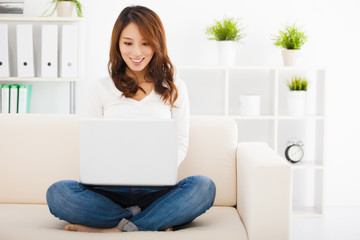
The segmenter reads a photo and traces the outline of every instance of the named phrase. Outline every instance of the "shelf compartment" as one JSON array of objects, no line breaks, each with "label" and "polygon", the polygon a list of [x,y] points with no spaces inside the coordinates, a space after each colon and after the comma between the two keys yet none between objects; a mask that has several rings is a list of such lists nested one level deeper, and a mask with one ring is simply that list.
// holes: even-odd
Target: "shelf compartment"
[{"label": "shelf compartment", "polygon": [[204,71],[200,69],[180,69],[179,72],[180,78],[183,79],[186,84],[188,92],[190,105],[190,113],[198,115],[224,115],[225,111],[224,104],[225,106],[225,97],[224,74],[224,70],[220,69],[208,69]]},{"label": "shelf compartment", "polygon": [[323,212],[323,177],[324,171],[321,169],[293,169],[293,204],[292,208],[294,216],[301,216],[305,217],[314,216],[322,216]]},{"label": "shelf compartment", "polygon": [[[46,112],[48,114],[69,114],[69,106],[73,105],[73,101],[71,98],[71,93],[69,90],[69,85],[62,82],[32,82],[30,81],[26,82],[21,82],[16,81],[12,82],[7,82],[7,84],[31,84],[32,88],[30,106],[30,113],[34,114],[38,114]],[[44,87],[48,91],[43,91]],[[63,99],[60,102],[59,99]],[[1,92],[0,95],[1,98]]]},{"label": "shelf compartment", "polygon": [[[248,119],[250,120],[242,119],[238,119],[234,120],[236,121],[238,128],[238,141],[241,142],[266,142],[273,150],[275,147],[274,139],[275,131],[275,127],[274,120],[260,119]],[[256,129],[256,131],[253,130]]]},{"label": "shelf compartment", "polygon": [[[33,33],[33,46],[34,50],[33,54],[34,60],[34,72],[35,74],[34,81],[40,81],[41,77],[41,27],[43,25],[58,25],[58,42],[59,50],[61,45],[61,36],[62,32],[61,29],[63,25],[74,25],[79,27],[78,32],[78,37],[80,42],[82,37],[81,29],[79,21],[41,21],[40,20],[31,22],[32,21],[25,21],[21,22],[12,20],[5,22],[8,26],[9,48],[10,77],[11,78],[16,78],[27,81],[28,78],[23,78],[17,77],[17,61],[16,54],[17,56],[16,35],[16,25],[21,24],[31,24]],[[79,44],[78,60],[78,77],[72,78],[70,79],[77,80],[83,75],[81,67],[82,62],[80,49],[83,47]],[[73,81],[66,78],[57,77],[59,78],[53,78],[57,81]],[[61,57],[59,51],[58,59],[58,69],[60,69],[60,61]],[[47,78],[46,80],[52,81],[52,78]],[[60,76],[60,71],[58,71],[58,76]],[[36,18],[30,18],[33,19],[38,19]]]},{"label": "shelf compartment", "polygon": [[267,69],[259,69],[256,68],[252,69],[233,69],[229,70],[229,90],[228,98],[229,102],[228,107],[228,111],[230,115],[235,115],[239,114],[239,99],[240,95],[260,95],[260,115],[274,115],[275,111],[275,71]]},{"label": "shelf compartment", "polygon": [[325,69],[296,69],[296,68],[291,71],[287,69],[280,69],[279,72],[278,95],[278,115],[288,115],[288,97],[287,95],[289,91],[286,82],[292,78],[290,77],[297,76],[306,77],[308,80],[308,87],[306,101],[306,115],[313,116],[324,116],[325,112],[324,106],[325,100],[324,88],[325,88]]},{"label": "shelf compartment", "polygon": [[324,136],[324,120],[310,119],[286,119],[282,120],[278,120],[278,145],[277,151],[279,155],[285,158],[285,151],[289,143],[290,142],[294,142],[301,141],[303,145],[304,153],[304,158],[300,161],[308,164],[319,165],[323,165],[324,161],[324,144],[323,140]]},{"label": "shelf compartment", "polygon": [[[67,84],[56,82],[32,82],[32,87],[31,104],[30,109],[31,113],[43,113],[45,112],[49,114],[69,114],[69,106],[71,106],[70,94],[69,87]],[[48,89],[48,91],[42,91],[43,88]],[[60,98],[63,101],[59,101]],[[51,108],[48,107],[51,106]]]}]

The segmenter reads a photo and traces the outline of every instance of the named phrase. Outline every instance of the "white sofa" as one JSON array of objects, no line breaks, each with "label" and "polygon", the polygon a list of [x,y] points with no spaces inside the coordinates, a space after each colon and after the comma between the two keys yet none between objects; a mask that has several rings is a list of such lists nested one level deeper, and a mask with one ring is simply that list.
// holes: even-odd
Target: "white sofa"
[{"label": "white sofa", "polygon": [[197,174],[209,176],[216,183],[217,191],[214,207],[191,223],[172,232],[89,233],[69,232],[62,230],[66,223],[52,216],[46,204],[45,194],[48,187],[55,181],[66,179],[78,179],[79,139],[79,115],[0,115],[0,240],[51,240],[55,239],[70,240],[123,239],[127,240],[142,239],[217,240],[221,239],[232,240],[289,240],[291,205],[291,170],[289,164],[264,143],[237,143],[237,130],[235,121],[224,117],[192,117],[191,122],[189,151],[179,170],[179,178]]}]

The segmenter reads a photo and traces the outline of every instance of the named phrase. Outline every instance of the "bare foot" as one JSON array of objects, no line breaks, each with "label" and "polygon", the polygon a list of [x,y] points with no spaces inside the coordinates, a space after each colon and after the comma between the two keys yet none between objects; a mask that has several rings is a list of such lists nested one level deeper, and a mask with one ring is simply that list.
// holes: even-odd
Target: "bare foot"
[{"label": "bare foot", "polygon": [[122,231],[115,227],[113,228],[95,228],[82,225],[74,224],[69,224],[64,227],[64,230],[69,231],[89,232],[120,232]]},{"label": "bare foot", "polygon": [[166,232],[170,232],[174,230],[172,229],[174,228],[170,227],[164,230]]}]

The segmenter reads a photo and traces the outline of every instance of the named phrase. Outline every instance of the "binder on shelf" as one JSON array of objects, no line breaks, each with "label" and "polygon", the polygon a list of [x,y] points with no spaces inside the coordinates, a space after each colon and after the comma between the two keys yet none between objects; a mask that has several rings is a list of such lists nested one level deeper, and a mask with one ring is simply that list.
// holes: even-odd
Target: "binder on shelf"
[{"label": "binder on shelf", "polygon": [[54,77],[54,78],[58,76],[58,26],[56,25],[42,25],[41,30],[41,76],[44,77]]},{"label": "binder on shelf", "polygon": [[33,42],[33,33],[32,29],[33,29],[31,24],[20,24],[16,26],[16,32],[17,54],[17,76],[20,77],[34,77],[34,65]]},{"label": "binder on shelf", "polygon": [[60,77],[77,77],[78,75],[78,26],[76,25],[63,25],[62,28],[61,44],[60,59],[61,57],[60,66]]},{"label": "binder on shelf", "polygon": [[18,113],[21,114],[29,113],[30,111],[30,106],[31,94],[32,86],[30,85],[20,85],[19,88],[18,107]]},{"label": "binder on shelf", "polygon": [[0,77],[8,77],[10,76],[9,69],[9,52],[8,33],[8,25],[6,24],[0,24]]},{"label": "binder on shelf", "polygon": [[15,114],[18,113],[18,95],[19,85],[15,84],[11,85],[10,86],[10,112],[11,114]]},{"label": "binder on shelf", "polygon": [[2,84],[4,85],[1,85],[1,92],[2,96],[1,101],[2,109],[2,113],[4,113],[6,114],[10,112],[10,86],[6,84]]}]

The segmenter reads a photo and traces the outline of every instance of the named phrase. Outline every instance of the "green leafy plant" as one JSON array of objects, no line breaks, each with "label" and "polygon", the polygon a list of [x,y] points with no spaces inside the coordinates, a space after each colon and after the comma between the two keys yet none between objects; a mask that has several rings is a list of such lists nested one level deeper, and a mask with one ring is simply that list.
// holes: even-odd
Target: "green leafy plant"
[{"label": "green leafy plant", "polygon": [[276,46],[281,47],[285,49],[293,49],[297,50],[301,48],[305,43],[307,40],[307,35],[303,32],[301,27],[296,25],[297,24],[290,24],[285,26],[283,30],[279,30],[279,33],[272,39],[275,41],[274,44]]},{"label": "green leafy plant", "polygon": [[56,10],[57,7],[59,2],[67,1],[72,2],[76,5],[75,6],[78,18],[79,17],[83,17],[82,7],[83,9],[83,7],[79,0],[52,0],[49,2],[50,6],[43,12],[42,16],[52,16]]},{"label": "green leafy plant", "polygon": [[207,27],[205,31],[205,33],[208,37],[209,40],[224,41],[239,41],[245,37],[244,28],[240,23],[240,21],[241,20],[230,17],[225,17],[221,20],[215,20],[214,24]]},{"label": "green leafy plant", "polygon": [[308,81],[305,77],[301,77],[295,76],[291,78],[291,79],[287,81],[287,85],[290,91],[307,91],[308,85]]}]

